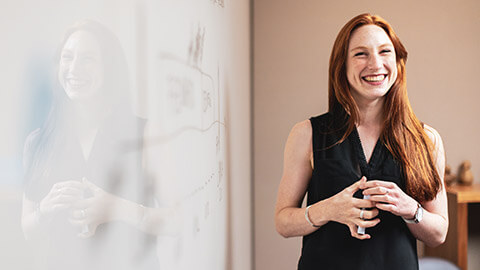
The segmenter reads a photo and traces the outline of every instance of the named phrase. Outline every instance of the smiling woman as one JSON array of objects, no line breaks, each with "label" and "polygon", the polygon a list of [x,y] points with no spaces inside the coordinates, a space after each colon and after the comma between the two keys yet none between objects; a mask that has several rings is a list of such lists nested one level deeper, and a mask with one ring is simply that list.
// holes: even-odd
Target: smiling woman
[{"label": "smiling woman", "polygon": [[[443,145],[439,135],[433,128],[423,124],[415,117],[407,98],[405,65],[408,53],[389,24],[378,15],[362,14],[350,20],[340,31],[332,49],[329,71],[329,112],[301,122],[293,127],[285,147],[283,176],[279,187],[275,215],[276,229],[284,237],[303,236],[303,248],[297,269],[418,269],[416,238],[432,246],[438,245],[445,240],[448,224],[448,217],[443,175],[445,165]],[[308,192],[307,207],[301,208],[302,201]]]},{"label": "smiling woman", "polygon": [[347,78],[352,87],[352,94],[357,102],[361,102],[362,99],[370,100],[379,98],[384,96],[391,87],[397,78],[397,72],[394,47],[388,36],[383,29],[375,25],[366,25],[353,31],[349,44],[349,48],[347,61],[346,66]]},{"label": "smiling woman", "polygon": [[[158,267],[153,246],[155,235],[162,231],[167,210],[147,206],[153,206],[151,193],[147,192],[141,168],[142,150],[126,150],[125,146],[137,141],[140,145],[143,137],[144,120],[137,118],[132,112],[128,97],[129,93],[128,72],[125,56],[117,37],[100,23],[84,19],[68,29],[57,52],[56,60],[58,71],[56,87],[52,90],[54,98],[48,118],[43,126],[30,134],[25,143],[24,162],[26,185],[23,198],[22,227],[25,237],[35,249],[36,269],[153,269]],[[168,217],[173,220],[172,215],[168,212]]]},{"label": "smiling woman", "polygon": [[85,30],[81,30],[74,33],[69,37],[63,48],[60,56],[59,71],[59,82],[64,89],[70,100],[87,99],[92,97],[99,92],[103,82],[103,62],[101,50],[99,43],[93,35]]}]

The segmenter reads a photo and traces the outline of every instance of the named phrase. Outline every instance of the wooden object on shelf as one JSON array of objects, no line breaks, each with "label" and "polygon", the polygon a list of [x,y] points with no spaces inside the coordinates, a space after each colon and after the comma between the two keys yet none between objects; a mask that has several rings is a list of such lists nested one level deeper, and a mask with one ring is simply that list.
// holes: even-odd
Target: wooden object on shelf
[{"label": "wooden object on shelf", "polygon": [[454,185],[446,188],[448,200],[449,224],[449,229],[445,243],[435,248],[425,246],[425,256],[440,257],[446,259],[456,264],[461,270],[467,270],[468,231],[468,203],[480,203],[480,184],[474,184],[469,186],[459,185]]},{"label": "wooden object on shelf", "polygon": [[470,161],[466,160],[467,161],[464,161],[460,164],[458,174],[458,183],[462,185],[472,185],[474,179],[473,178],[473,174],[471,170],[471,165]]},{"label": "wooden object on shelf", "polygon": [[450,186],[454,184],[457,180],[457,176],[451,172],[451,167],[448,165],[446,165],[445,170],[445,174],[444,179],[447,186]]}]

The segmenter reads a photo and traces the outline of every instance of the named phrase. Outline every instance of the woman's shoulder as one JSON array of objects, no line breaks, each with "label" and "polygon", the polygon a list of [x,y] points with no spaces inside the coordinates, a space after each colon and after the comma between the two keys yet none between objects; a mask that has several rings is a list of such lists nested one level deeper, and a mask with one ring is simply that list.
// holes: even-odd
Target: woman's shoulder
[{"label": "woman's shoulder", "polygon": [[440,162],[441,161],[444,165],[445,159],[445,152],[443,142],[440,135],[438,131],[432,127],[424,123],[423,122],[423,127],[425,132],[433,145],[434,152],[436,157],[436,159],[441,158]]},{"label": "woman's shoulder", "polygon": [[332,115],[328,112],[320,115],[314,116],[313,116],[308,119],[299,122],[294,125],[291,131],[291,134],[302,137],[303,138],[307,137],[311,137],[313,128],[318,125],[324,125],[328,123],[332,120]]},{"label": "woman's shoulder", "polygon": [[308,118],[295,124],[291,130],[285,145],[285,151],[284,153],[285,157],[289,157],[289,160],[308,160],[311,154],[312,142],[312,127]]},{"label": "woman's shoulder", "polygon": [[425,132],[434,145],[437,146],[442,144],[442,140],[440,135],[438,131],[431,126],[425,123],[423,123],[423,127]]},{"label": "woman's shoulder", "polygon": [[312,122],[325,123],[332,121],[333,117],[331,113],[329,112],[327,112],[316,116],[312,116],[309,120]]},{"label": "woman's shoulder", "polygon": [[310,149],[311,147],[313,130],[320,126],[326,126],[331,122],[333,118],[331,114],[327,112],[323,114],[311,117],[308,119],[299,122],[295,124],[291,130],[289,137],[289,141],[290,141],[296,145],[306,145]]},{"label": "woman's shoulder", "polygon": [[290,134],[295,136],[296,137],[306,137],[311,136],[312,129],[311,124],[309,119],[307,119],[296,123],[291,130]]},{"label": "woman's shoulder", "polygon": [[341,130],[342,122],[330,112],[326,112],[326,113],[312,117],[310,119],[314,134],[319,132],[324,133],[329,133]]}]

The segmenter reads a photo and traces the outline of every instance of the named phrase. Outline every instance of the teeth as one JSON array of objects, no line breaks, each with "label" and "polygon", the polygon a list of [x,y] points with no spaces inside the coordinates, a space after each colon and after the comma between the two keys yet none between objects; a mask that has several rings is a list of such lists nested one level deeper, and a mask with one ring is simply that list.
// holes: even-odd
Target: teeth
[{"label": "teeth", "polygon": [[85,80],[72,79],[68,79],[68,84],[75,87],[78,87],[86,85],[89,82]]},{"label": "teeth", "polygon": [[385,77],[385,75],[378,75],[376,76],[366,76],[363,78],[367,81],[372,82],[377,82],[382,81]]}]

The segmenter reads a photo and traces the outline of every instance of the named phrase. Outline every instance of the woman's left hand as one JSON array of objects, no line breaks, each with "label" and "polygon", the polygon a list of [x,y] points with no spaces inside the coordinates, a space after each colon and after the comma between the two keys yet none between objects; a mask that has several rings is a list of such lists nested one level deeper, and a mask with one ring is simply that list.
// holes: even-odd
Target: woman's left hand
[{"label": "woman's left hand", "polygon": [[376,202],[375,207],[381,210],[387,211],[407,219],[413,219],[417,208],[417,202],[411,197],[405,193],[395,183],[387,181],[375,180],[371,180],[365,182],[361,184],[360,189],[363,189],[363,195],[370,195],[369,200]]},{"label": "woman's left hand", "polygon": [[85,186],[85,188],[91,192],[91,196],[81,200],[75,204],[72,210],[72,216],[70,220],[72,225],[79,226],[80,230],[79,237],[86,238],[90,237],[94,235],[98,226],[101,224],[108,222],[114,217],[116,201],[116,196],[113,195],[105,191],[99,187],[85,179],[81,180]]}]

